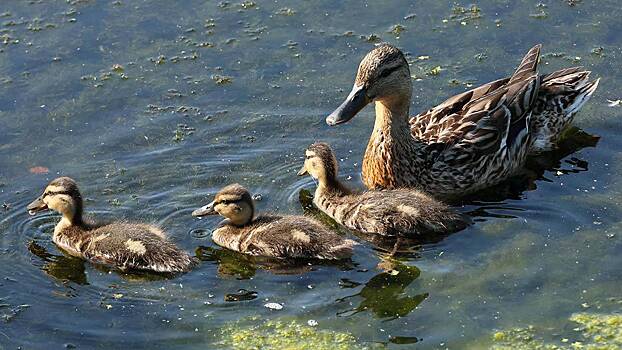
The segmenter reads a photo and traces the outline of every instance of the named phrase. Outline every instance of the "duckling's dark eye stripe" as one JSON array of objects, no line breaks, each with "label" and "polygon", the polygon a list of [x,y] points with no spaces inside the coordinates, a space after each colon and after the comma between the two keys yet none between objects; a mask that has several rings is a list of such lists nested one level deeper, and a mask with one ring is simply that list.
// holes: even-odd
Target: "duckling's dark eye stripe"
[{"label": "duckling's dark eye stripe", "polygon": [[47,192],[43,194],[43,198],[44,197],[51,195],[69,195],[71,194],[67,191],[56,191],[54,192]]},{"label": "duckling's dark eye stripe", "polygon": [[386,77],[396,70],[401,66],[399,65],[386,69],[380,73],[379,77],[382,78]]}]

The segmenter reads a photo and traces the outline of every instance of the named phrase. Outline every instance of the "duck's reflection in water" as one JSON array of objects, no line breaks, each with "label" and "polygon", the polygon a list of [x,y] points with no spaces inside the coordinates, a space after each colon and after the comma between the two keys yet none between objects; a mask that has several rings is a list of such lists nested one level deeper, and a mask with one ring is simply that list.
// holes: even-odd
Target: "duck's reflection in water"
[{"label": "duck's reflection in water", "polygon": [[87,277],[85,273],[85,261],[76,257],[61,255],[55,255],[48,252],[45,247],[38,244],[34,241],[28,243],[28,250],[41,260],[32,263],[48,275],[63,283],[72,282],[80,285],[84,285],[88,284]]},{"label": "duck's reflection in water", "polygon": [[[65,254],[57,255],[49,253],[45,247],[33,241],[29,241],[28,250],[40,260],[32,263],[49,276],[50,276],[67,286],[69,282],[81,285],[89,285],[86,272],[86,261],[82,259]],[[124,279],[130,281],[156,281],[174,277],[175,275],[171,274],[136,271],[122,271],[105,265],[90,264],[97,270],[103,273],[115,272],[119,276]]]},{"label": "duck's reflection in water", "polygon": [[255,256],[250,256],[223,248],[219,248],[201,246],[196,249],[196,256],[202,261],[212,262],[216,263],[219,276],[224,277],[234,277],[238,279],[249,279],[255,275],[258,270],[264,270],[276,274],[285,274],[289,275],[298,274],[303,274],[314,270],[319,266],[334,266],[345,271],[353,269],[354,265],[350,259],[330,261],[332,260],[306,259],[283,259]]},{"label": "duck's reflection in water", "polygon": [[[356,307],[340,311],[336,314],[339,316],[349,316],[366,311],[373,313],[375,317],[383,319],[387,321],[406,316],[428,297],[429,293],[423,293],[412,296],[405,293],[405,289],[415,280],[420,276],[420,270],[414,266],[409,266],[393,260],[385,260],[379,266],[385,270],[371,278],[358,293],[341,298],[336,301],[340,304],[343,303],[350,305],[354,300],[361,299]],[[359,284],[351,281],[342,281],[342,288],[357,288]]]},{"label": "duck's reflection in water", "polygon": [[[475,208],[467,213],[476,221],[481,221],[488,217],[505,218],[514,218],[517,217],[506,212],[511,211],[522,211],[523,209],[512,207],[504,202],[508,200],[521,200],[524,192],[536,190],[538,181],[554,182],[545,176],[546,171],[553,172],[558,176],[588,171],[588,162],[575,156],[565,159],[570,155],[584,148],[596,146],[600,138],[590,134],[576,127],[570,127],[563,133],[563,137],[558,144],[558,147],[554,150],[529,157],[525,166],[519,174],[493,187],[480,191],[456,201],[454,204],[474,206]],[[496,212],[500,210],[505,213]]]}]

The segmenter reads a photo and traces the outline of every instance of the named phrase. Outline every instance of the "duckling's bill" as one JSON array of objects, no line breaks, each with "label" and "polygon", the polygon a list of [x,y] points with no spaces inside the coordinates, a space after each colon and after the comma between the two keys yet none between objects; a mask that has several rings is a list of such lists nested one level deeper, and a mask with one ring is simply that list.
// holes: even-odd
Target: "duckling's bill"
[{"label": "duckling's bill", "polygon": [[303,176],[308,174],[308,172],[306,168],[306,165],[303,165],[301,169],[298,171],[297,175],[299,176]]},{"label": "duckling's bill", "polygon": [[344,102],[326,118],[326,123],[331,126],[337,125],[349,121],[372,100],[367,95],[367,91],[364,86],[360,86],[354,85],[352,90]]},{"label": "duckling's bill", "polygon": [[48,205],[44,202],[42,197],[40,197],[31,202],[27,207],[27,208],[29,215],[36,215],[37,213],[48,209]]},{"label": "duckling's bill", "polygon": [[192,212],[192,216],[199,217],[218,214],[214,208],[215,204],[212,202],[200,208],[195,210]]}]

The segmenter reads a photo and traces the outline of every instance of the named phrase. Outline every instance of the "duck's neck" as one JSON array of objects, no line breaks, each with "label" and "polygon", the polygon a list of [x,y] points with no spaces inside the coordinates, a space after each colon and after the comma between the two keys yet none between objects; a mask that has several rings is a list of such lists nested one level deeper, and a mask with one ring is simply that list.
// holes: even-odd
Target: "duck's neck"
[{"label": "duck's neck", "polygon": [[[363,181],[368,188],[392,188],[409,185],[403,182],[403,177],[414,178],[418,177],[418,171],[422,165],[417,163],[424,161],[422,151],[424,144],[416,140],[411,134],[409,122],[409,115],[410,95],[399,95],[374,102],[376,114],[374,128],[367,147],[363,163]],[[407,174],[411,171],[415,174]]]},{"label": "duck's neck", "polygon": [[64,230],[72,226],[76,226],[82,228],[86,228],[82,218],[83,212],[83,207],[82,203],[81,198],[77,198],[77,200],[75,200],[68,205],[64,207],[61,213],[62,214],[62,218],[55,227],[54,234],[57,235]]},{"label": "duck's neck", "polygon": [[230,223],[237,227],[241,227],[245,226],[249,224],[253,221],[255,213],[254,203],[247,203],[245,202],[240,204],[241,210],[237,215],[232,216],[228,217]]},{"label": "duck's neck", "polygon": [[336,178],[323,177],[318,179],[318,185],[315,192],[315,197],[319,197],[329,195],[343,196],[351,193],[350,189],[344,185]]}]

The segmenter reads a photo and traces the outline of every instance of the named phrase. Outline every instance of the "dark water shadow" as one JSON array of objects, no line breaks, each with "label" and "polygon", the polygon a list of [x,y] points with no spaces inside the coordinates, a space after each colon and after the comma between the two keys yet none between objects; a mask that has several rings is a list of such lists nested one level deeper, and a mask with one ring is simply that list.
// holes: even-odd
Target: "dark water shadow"
[{"label": "dark water shadow", "polygon": [[[405,316],[412,312],[416,307],[428,297],[430,293],[423,293],[412,296],[405,293],[405,289],[420,276],[420,270],[414,266],[408,266],[394,260],[381,263],[384,271],[372,277],[363,287],[358,293],[343,297],[336,300],[338,304],[345,304],[349,305],[352,299],[362,299],[356,307],[337,312],[337,316],[342,317],[348,317],[363,312],[370,312],[377,318],[389,321]],[[356,288],[361,284],[356,282],[348,280],[344,280],[339,284],[343,288]]]},{"label": "dark water shadow", "polygon": [[[467,205],[477,207],[466,213],[476,221],[481,221],[491,217],[498,218],[517,218],[513,215],[495,213],[494,210],[513,211],[524,211],[520,208],[512,207],[505,202],[509,200],[522,200],[525,192],[536,190],[538,181],[552,182],[554,181],[544,176],[546,172],[554,172],[561,175],[584,172],[589,170],[588,161],[577,157],[567,157],[584,148],[595,147],[601,137],[592,135],[574,126],[564,131],[562,138],[558,144],[558,148],[552,151],[546,152],[530,157],[521,173],[514,176],[499,184],[472,194],[462,198],[448,201],[452,204],[465,206]],[[563,165],[570,165],[572,169],[564,169]]]},{"label": "dark water shadow", "polygon": [[315,259],[281,259],[247,255],[224,248],[217,248],[205,246],[201,246],[195,249],[196,256],[200,261],[211,262],[217,264],[218,275],[222,277],[233,277],[237,279],[250,279],[260,270],[266,271],[278,275],[297,275],[307,273],[315,270],[321,266],[330,266],[339,268],[340,270],[347,271],[354,269],[356,265],[351,260],[347,259],[334,261]]},{"label": "dark water shadow", "polygon": [[46,248],[32,241],[28,244],[28,249],[32,254],[40,259],[41,261],[33,264],[47,274],[67,286],[69,281],[79,285],[89,285],[86,273],[86,264],[89,263],[96,269],[104,273],[108,273],[113,272],[125,280],[142,282],[157,281],[174,278],[178,274],[162,273],[158,273],[146,271],[122,271],[113,267],[88,262],[80,258],[69,255],[63,252],[63,255],[57,255],[49,253]]}]

